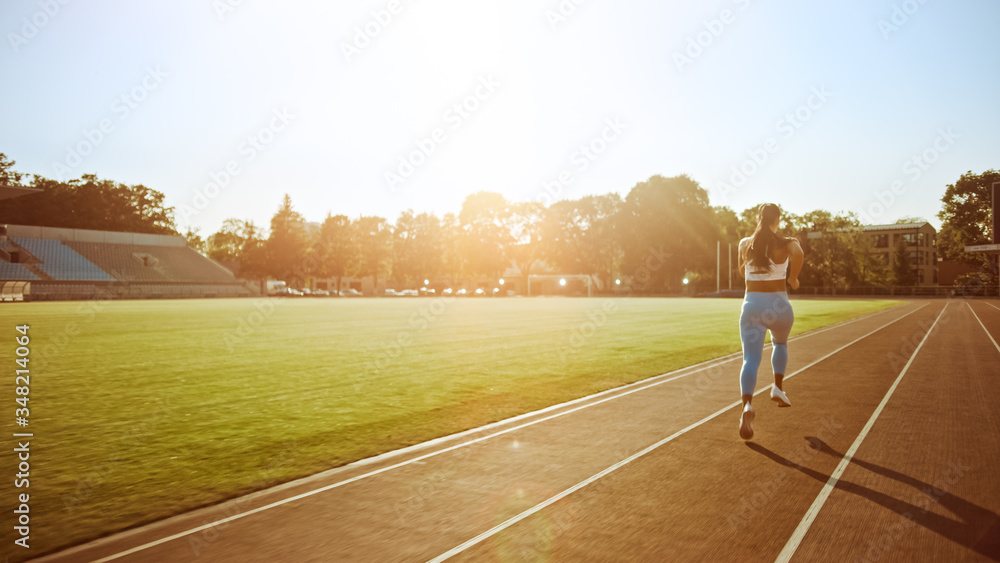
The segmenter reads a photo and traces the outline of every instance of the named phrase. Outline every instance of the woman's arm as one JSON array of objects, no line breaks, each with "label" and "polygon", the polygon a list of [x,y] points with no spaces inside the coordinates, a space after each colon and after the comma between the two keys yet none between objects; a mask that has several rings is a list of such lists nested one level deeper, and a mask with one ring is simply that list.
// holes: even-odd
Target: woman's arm
[{"label": "woman's arm", "polygon": [[804,261],[804,252],[797,239],[794,238],[789,240],[786,246],[790,259],[790,268],[788,282],[792,289],[798,289],[799,285],[798,277],[801,271]]},{"label": "woman's arm", "polygon": [[750,238],[745,238],[740,241],[738,249],[738,269],[741,276],[745,277],[745,270],[747,253],[746,248],[750,241]]}]

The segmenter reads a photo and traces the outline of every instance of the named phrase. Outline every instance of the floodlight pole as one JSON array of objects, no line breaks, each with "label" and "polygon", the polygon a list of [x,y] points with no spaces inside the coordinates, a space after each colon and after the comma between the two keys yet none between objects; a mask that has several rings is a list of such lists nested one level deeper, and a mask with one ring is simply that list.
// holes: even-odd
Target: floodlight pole
[{"label": "floodlight pole", "polygon": [[732,247],[731,242],[728,245],[728,259],[729,263],[728,270],[728,286],[729,290],[732,290]]},{"label": "floodlight pole", "polygon": [[[1000,217],[997,213],[997,197],[1000,186],[1000,182],[994,182],[992,186],[991,202],[992,208],[993,234],[993,244],[1000,244]],[[994,272],[994,276],[998,283],[998,296],[1000,296],[1000,253],[994,255],[995,265]]]},{"label": "floodlight pole", "polygon": [[717,293],[721,293],[721,241],[717,241]]}]

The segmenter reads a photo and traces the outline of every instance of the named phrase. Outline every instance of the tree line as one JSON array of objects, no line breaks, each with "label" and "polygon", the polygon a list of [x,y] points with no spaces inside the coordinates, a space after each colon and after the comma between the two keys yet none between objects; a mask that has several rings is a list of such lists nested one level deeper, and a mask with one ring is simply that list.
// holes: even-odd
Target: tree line
[{"label": "tree line", "polygon": [[[196,230],[185,233],[189,246],[215,260],[237,265],[241,277],[249,279],[275,278],[302,284],[307,277],[332,278],[359,277],[394,280],[403,287],[416,287],[425,279],[499,278],[511,264],[525,277],[535,273],[584,274],[596,277],[608,288],[618,278],[640,292],[663,293],[679,292],[686,277],[698,291],[715,287],[716,243],[722,240],[724,273],[728,265],[724,251],[755,229],[757,206],[737,212],[729,207],[711,205],[707,191],[686,175],[671,177],[655,176],[637,184],[623,197],[613,193],[556,201],[547,206],[534,202],[512,202],[495,192],[480,192],[467,196],[459,213],[434,214],[405,211],[393,222],[379,216],[350,217],[329,213],[317,227],[308,223],[286,194],[266,229],[240,218],[227,219],[220,230],[203,238]],[[0,201],[0,222],[35,225],[178,235],[172,207],[167,207],[161,193],[141,185],[128,186],[88,175],[65,183],[34,176],[31,184],[22,184],[23,175],[13,171],[13,163],[0,152],[0,184],[35,187],[41,192]],[[906,248],[897,248],[896,266],[891,270],[874,253],[874,240],[864,233],[857,214],[820,210],[798,215],[783,210],[783,235],[799,237],[807,254],[801,281],[803,286],[852,287],[914,284],[914,273]],[[986,256],[964,253],[964,245],[991,243],[990,192],[1000,173],[990,170],[978,175],[969,172],[947,187],[939,217],[943,222],[936,251],[942,255],[991,273]],[[809,232],[824,232],[821,238],[807,238]]]}]

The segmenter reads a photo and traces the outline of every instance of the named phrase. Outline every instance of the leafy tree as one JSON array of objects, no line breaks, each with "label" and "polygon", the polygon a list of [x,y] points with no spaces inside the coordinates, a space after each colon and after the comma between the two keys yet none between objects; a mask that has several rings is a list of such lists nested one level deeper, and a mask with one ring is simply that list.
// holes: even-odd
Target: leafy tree
[{"label": "leafy tree", "polygon": [[943,221],[938,240],[938,251],[944,258],[959,261],[985,271],[992,271],[990,256],[982,253],[966,253],[963,247],[968,246],[993,243],[994,237],[991,220],[992,192],[993,186],[1000,183],[1000,173],[996,170],[989,170],[977,175],[969,171],[962,175],[957,182],[948,185],[942,198],[943,206],[937,217]]},{"label": "leafy tree", "polygon": [[304,265],[309,241],[307,236],[304,217],[293,209],[290,196],[285,194],[281,205],[271,220],[270,229],[270,235],[265,245],[267,260],[267,273],[275,278],[287,281],[290,286],[294,287],[304,282],[307,273]]},{"label": "leafy tree", "polygon": [[267,241],[264,237],[264,233],[251,222],[245,222],[243,245],[239,260],[241,276],[249,279],[256,278],[262,279],[266,277],[269,265],[266,245]]},{"label": "leafy tree", "polygon": [[237,263],[239,276],[248,279],[267,276],[266,266],[267,262],[264,253],[264,240],[261,233],[252,221],[247,221],[231,218],[225,220],[221,229],[206,239],[206,250],[208,257],[218,262]]},{"label": "leafy tree", "polygon": [[318,264],[316,275],[326,278],[332,277],[336,278],[335,291],[340,292],[341,278],[354,269],[359,258],[359,251],[358,242],[353,225],[348,217],[343,215],[332,216],[329,212],[320,229],[319,237],[315,247]]},{"label": "leafy tree", "polygon": [[199,234],[200,229],[188,227],[184,235],[188,247],[203,255],[207,253],[207,243]]},{"label": "leafy tree", "polygon": [[[797,235],[805,253],[805,262],[800,278],[801,285],[810,286],[835,287],[844,289],[854,286],[878,285],[884,283],[886,277],[885,266],[874,250],[874,244],[870,236],[865,233],[858,217],[854,214],[833,214],[824,210],[816,210],[794,219],[800,226]],[[810,238],[807,233],[816,233],[819,238]]]},{"label": "leafy tree", "polygon": [[207,238],[206,243],[208,256],[217,262],[235,262],[240,259],[245,241],[244,228],[244,221],[235,218],[225,219],[220,230]]},{"label": "leafy tree", "polygon": [[633,187],[625,199],[618,223],[622,233],[623,265],[626,274],[631,276],[635,285],[650,291],[677,292],[683,287],[682,280],[688,272],[703,274],[703,279],[714,277],[716,250],[716,241],[720,239],[720,233],[714,221],[714,212],[710,205],[707,192],[696,182],[685,175],[669,178],[655,176]]},{"label": "leafy tree", "polygon": [[441,261],[441,273],[450,277],[453,282],[457,280],[467,272],[466,263],[463,252],[465,233],[462,228],[457,215],[447,212],[440,221],[442,250]]},{"label": "leafy tree", "polygon": [[469,273],[497,279],[509,263],[508,249],[516,242],[508,226],[510,211],[506,199],[500,194],[493,192],[478,192],[468,196],[464,202],[459,217],[463,234],[461,242],[461,253]]},{"label": "leafy tree", "polygon": [[423,279],[436,277],[441,273],[443,266],[442,253],[444,243],[441,222],[435,215],[426,213],[415,215],[411,209],[400,214],[393,232],[393,275],[407,285],[419,284]]},{"label": "leafy tree", "polygon": [[13,166],[15,165],[15,161],[8,159],[4,153],[0,153],[0,185],[13,186],[21,186],[21,179],[24,175],[13,170]]},{"label": "leafy tree", "polygon": [[545,260],[559,272],[570,274],[582,274],[586,269],[583,263],[583,252],[582,248],[584,236],[588,226],[581,209],[579,200],[556,200],[545,210],[542,226],[542,230],[545,249]]},{"label": "leafy tree", "polygon": [[534,265],[543,258],[544,249],[542,245],[544,208],[533,202],[508,203],[508,210],[503,219],[510,238],[510,243],[506,250],[506,254],[520,273],[525,287]]},{"label": "leafy tree", "polygon": [[724,207],[713,207],[714,217],[714,221],[721,236],[723,242],[730,241],[735,247],[741,238],[741,222],[740,218],[732,208]]},{"label": "leafy tree", "polygon": [[545,210],[541,228],[545,260],[562,273],[595,275],[609,284],[621,265],[622,253],[619,238],[619,216],[624,202],[616,193],[599,196],[587,196],[578,200],[558,200]]},{"label": "leafy tree", "polygon": [[910,257],[910,252],[904,239],[900,236],[895,246],[895,252],[893,268],[893,282],[898,286],[911,286],[916,285],[917,276]]},{"label": "leafy tree", "polygon": [[801,285],[843,288],[849,286],[854,268],[850,231],[854,229],[860,230],[860,225],[848,218],[840,216],[834,217],[829,211],[817,210],[803,215],[806,219],[805,233],[815,233],[819,238],[802,237],[801,244],[805,253],[805,261],[799,278]]},{"label": "leafy tree", "polygon": [[863,228],[857,235],[853,250],[855,261],[856,277],[852,278],[858,284],[865,286],[884,287],[890,285],[892,281],[892,274],[884,260],[885,253],[877,252],[874,241],[871,236],[865,234]]},{"label": "leafy tree", "polygon": [[[0,200],[0,222],[29,225],[158,234],[177,234],[173,216],[173,208],[165,206],[164,194],[141,185],[129,186],[107,180],[100,180],[94,175],[84,175],[80,179],[67,182],[59,182],[35,176],[31,186],[42,191],[18,197]],[[4,173],[10,176],[9,170]]]},{"label": "leafy tree", "polygon": [[391,275],[392,269],[392,227],[385,218],[371,216],[363,216],[353,222],[353,228],[357,239],[359,255],[354,272],[360,277],[372,277],[374,288],[378,286],[377,281],[380,276],[387,277]]}]

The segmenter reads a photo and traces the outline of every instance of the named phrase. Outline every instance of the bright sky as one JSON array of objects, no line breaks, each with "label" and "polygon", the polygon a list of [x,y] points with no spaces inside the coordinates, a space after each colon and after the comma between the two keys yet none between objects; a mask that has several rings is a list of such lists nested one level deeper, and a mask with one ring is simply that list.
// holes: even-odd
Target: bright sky
[{"label": "bright sky", "polygon": [[229,217],[251,219],[265,227],[286,192],[309,221],[321,221],[327,212],[395,218],[407,208],[438,213],[458,211],[465,196],[479,190],[499,191],[512,200],[549,200],[621,192],[654,175],[688,174],[710,192],[712,203],[740,209],[771,200],[798,214],[819,208],[866,213],[866,222],[892,222],[905,215],[935,219],[945,187],[965,172],[1000,168],[1000,4],[994,0],[852,0],[819,3],[788,0],[663,1],[659,0],[385,0],[352,2],[235,0],[179,0],[155,3],[120,0],[8,0],[0,4],[3,119],[0,147],[21,172],[66,179],[86,174],[160,190],[177,210],[178,225],[212,233]]}]

